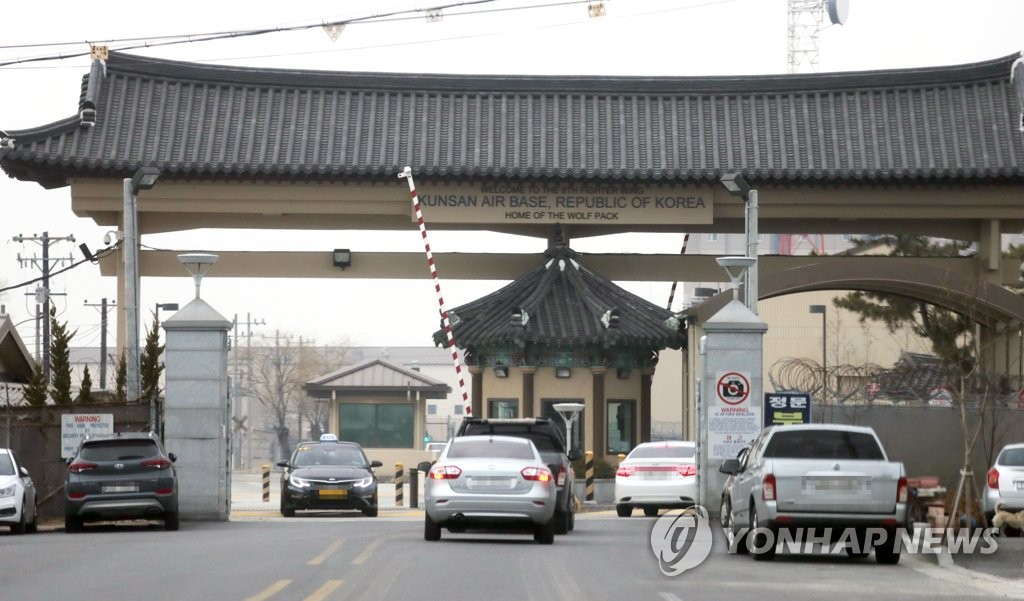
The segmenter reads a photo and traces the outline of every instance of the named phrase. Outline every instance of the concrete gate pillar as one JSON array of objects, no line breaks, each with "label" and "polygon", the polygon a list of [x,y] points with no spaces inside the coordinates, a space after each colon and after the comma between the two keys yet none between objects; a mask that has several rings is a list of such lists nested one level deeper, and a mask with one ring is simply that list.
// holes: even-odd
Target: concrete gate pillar
[{"label": "concrete gate pillar", "polygon": [[733,457],[759,433],[763,418],[763,337],[768,327],[743,302],[732,300],[703,324],[704,335],[698,346],[702,367],[698,372],[701,378],[697,389],[699,502],[713,515],[718,515],[720,497],[727,476],[717,471],[724,460]]},{"label": "concrete gate pillar", "polygon": [[168,451],[177,454],[176,466],[179,480],[179,513],[182,520],[209,521],[227,521],[230,508],[230,440],[227,363],[228,341],[227,334],[233,324],[198,297],[161,324],[166,331],[165,364],[165,381],[164,444]]}]

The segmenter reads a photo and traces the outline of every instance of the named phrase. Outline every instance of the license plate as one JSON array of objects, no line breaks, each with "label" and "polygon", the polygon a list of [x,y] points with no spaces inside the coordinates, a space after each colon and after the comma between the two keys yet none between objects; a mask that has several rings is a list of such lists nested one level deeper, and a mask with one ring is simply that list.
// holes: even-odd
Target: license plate
[{"label": "license plate", "polygon": [[123,484],[121,485],[106,485],[102,486],[102,493],[115,493],[138,492],[138,484]]},{"label": "license plate", "polygon": [[317,492],[321,498],[343,498],[347,497],[347,490],[340,490],[336,489],[334,490],[321,490]]},{"label": "license plate", "polygon": [[509,478],[468,478],[468,484],[470,487],[477,488],[496,489],[511,488],[515,486],[515,481]]},{"label": "license plate", "polygon": [[1024,480],[1015,480],[1014,483],[1015,487],[1017,491],[1024,491]]},{"label": "license plate", "polygon": [[860,484],[857,480],[837,479],[821,479],[814,482],[814,490],[823,491],[848,491],[857,490],[860,488]]}]

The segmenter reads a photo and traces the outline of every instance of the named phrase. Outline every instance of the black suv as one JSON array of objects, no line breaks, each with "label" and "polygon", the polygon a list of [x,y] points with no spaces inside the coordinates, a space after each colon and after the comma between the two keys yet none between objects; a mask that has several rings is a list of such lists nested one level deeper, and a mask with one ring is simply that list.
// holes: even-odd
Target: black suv
[{"label": "black suv", "polygon": [[165,453],[157,434],[137,432],[95,436],[84,439],[80,444],[76,456],[69,460],[64,490],[65,498],[65,532],[78,532],[86,521],[146,519],[162,519],[166,530],[177,530],[179,526],[178,501],[178,484],[174,463],[177,459],[173,453]]},{"label": "black suv", "polygon": [[300,442],[288,461],[277,462],[278,466],[285,468],[281,476],[280,512],[286,517],[294,517],[296,510],[318,509],[341,510],[360,510],[366,517],[376,517],[378,513],[378,481],[372,469],[384,465],[379,460],[369,461],[359,443],[340,441],[332,434],[324,434],[318,442]]},{"label": "black suv", "polygon": [[506,419],[464,418],[455,436],[491,434],[521,437],[531,439],[556,478],[557,490],[555,518],[555,533],[564,534],[574,529],[575,511],[574,486],[574,472],[571,462],[582,457],[582,451],[578,449],[566,450],[564,430],[547,417],[515,418]]}]

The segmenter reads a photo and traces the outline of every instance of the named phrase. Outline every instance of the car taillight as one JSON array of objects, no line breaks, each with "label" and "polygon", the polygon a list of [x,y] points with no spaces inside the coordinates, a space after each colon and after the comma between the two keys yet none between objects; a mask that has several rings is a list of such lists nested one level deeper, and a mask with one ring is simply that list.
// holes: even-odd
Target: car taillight
[{"label": "car taillight", "polygon": [[68,470],[73,473],[82,473],[82,472],[98,468],[98,464],[87,462],[79,461],[71,463],[68,467]]},{"label": "car taillight", "polygon": [[171,467],[172,463],[171,461],[165,458],[158,458],[154,459],[143,460],[142,465],[146,467],[158,469],[167,469]]},{"label": "car taillight", "polygon": [[173,493],[174,492],[174,488],[172,487],[170,488],[163,488],[157,489],[155,490],[155,494],[160,495],[168,495]]},{"label": "car taillight", "polygon": [[627,466],[619,466],[616,471],[616,476],[626,477],[627,478],[632,476],[634,472],[634,468]]},{"label": "car taillight", "polygon": [[897,488],[897,503],[907,503],[909,499],[909,492],[907,478],[905,477],[900,477],[898,481]]},{"label": "car taillight", "polygon": [[525,479],[530,481],[547,482],[551,481],[553,477],[552,473],[547,468],[531,467],[526,467],[521,470],[521,474]]},{"label": "car taillight", "polygon": [[770,473],[764,477],[762,484],[762,499],[766,501],[772,501],[776,500],[776,480],[774,474]]},{"label": "car taillight", "polygon": [[461,474],[461,469],[453,465],[434,465],[429,472],[429,478],[438,480],[445,479],[457,479]]},{"label": "car taillight", "polygon": [[999,473],[997,469],[993,467],[987,473],[987,484],[988,488],[994,489],[998,489],[999,485]]},{"label": "car taillight", "polygon": [[566,481],[566,471],[564,466],[560,466],[557,474],[555,477],[557,486],[564,486]]},{"label": "car taillight", "polygon": [[82,499],[86,497],[86,493],[82,492],[76,492],[74,493],[69,493],[68,496],[69,499],[76,500]]},{"label": "car taillight", "polygon": [[686,464],[686,465],[677,466],[676,471],[680,476],[695,476],[697,472],[697,469],[695,465]]}]

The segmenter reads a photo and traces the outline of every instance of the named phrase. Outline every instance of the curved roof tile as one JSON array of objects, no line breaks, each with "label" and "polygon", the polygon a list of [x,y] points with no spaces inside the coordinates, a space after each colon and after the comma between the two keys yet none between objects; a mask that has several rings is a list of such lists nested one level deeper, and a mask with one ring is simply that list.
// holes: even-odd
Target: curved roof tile
[{"label": "curved roof tile", "polygon": [[0,165],[10,176],[52,187],[67,185],[70,176],[125,177],[144,164],[184,177],[245,180],[390,179],[407,164],[422,176],[476,178],[648,179],[658,181],[713,181],[726,171],[742,171],[756,182],[940,182],[1021,179],[1022,136],[1018,130],[1021,110],[1010,72],[1017,55],[966,65],[825,74],[709,77],[537,76],[332,72],[243,68],[172,61],[113,53],[106,63],[96,62],[83,81],[77,116],[46,125],[0,135]]}]

